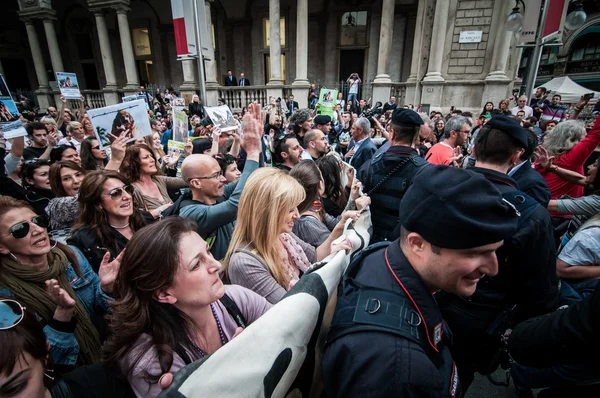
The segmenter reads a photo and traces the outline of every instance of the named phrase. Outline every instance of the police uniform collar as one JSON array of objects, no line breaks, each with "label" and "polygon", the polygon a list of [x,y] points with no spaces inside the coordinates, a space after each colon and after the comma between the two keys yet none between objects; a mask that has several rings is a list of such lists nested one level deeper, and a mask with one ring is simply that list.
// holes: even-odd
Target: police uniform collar
[{"label": "police uniform collar", "polygon": [[404,291],[409,299],[418,310],[420,316],[427,331],[427,338],[431,347],[438,353],[441,349],[443,323],[441,313],[432,293],[411,265],[400,247],[399,240],[395,240],[387,248],[384,255],[388,268],[390,268],[391,277],[400,281],[400,286]]},{"label": "police uniform collar", "polygon": [[407,154],[409,155],[418,154],[418,153],[413,147],[405,146],[392,146],[384,153],[387,154],[392,154],[397,155],[395,154],[402,155]]},{"label": "police uniform collar", "polygon": [[501,186],[505,186],[514,190],[519,190],[518,183],[511,177],[506,174],[494,170],[478,167],[473,167],[468,170],[484,175],[483,176],[495,185],[500,189],[499,185]]}]

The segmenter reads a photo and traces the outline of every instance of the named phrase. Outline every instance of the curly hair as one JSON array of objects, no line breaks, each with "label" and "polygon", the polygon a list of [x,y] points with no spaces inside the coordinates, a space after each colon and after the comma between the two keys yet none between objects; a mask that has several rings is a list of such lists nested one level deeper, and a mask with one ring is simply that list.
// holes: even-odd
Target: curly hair
[{"label": "curly hair", "polygon": [[[129,181],[134,182],[139,181],[141,177],[141,164],[140,155],[142,149],[148,151],[156,163],[156,159],[153,150],[145,144],[136,143],[136,144],[128,146],[121,166],[122,173]],[[160,174],[160,170],[158,167],[156,174]]]},{"label": "curly hair", "polygon": [[556,125],[556,127],[547,133],[543,143],[544,148],[548,151],[549,155],[554,156],[561,155],[569,151],[585,138],[586,131],[583,123],[576,120],[567,120]]}]

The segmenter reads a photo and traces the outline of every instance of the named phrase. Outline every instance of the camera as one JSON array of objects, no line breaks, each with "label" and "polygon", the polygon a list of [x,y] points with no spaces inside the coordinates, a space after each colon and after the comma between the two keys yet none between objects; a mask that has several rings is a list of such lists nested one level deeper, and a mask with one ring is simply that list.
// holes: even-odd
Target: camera
[{"label": "camera", "polygon": [[593,93],[588,93],[583,96],[584,98],[585,99],[589,101],[590,99],[594,98],[595,93],[591,92]]},{"label": "camera", "polygon": [[276,100],[277,103],[280,103],[281,102],[281,98],[279,96]]},{"label": "camera", "polygon": [[382,104],[380,101],[377,101],[373,107],[369,109],[365,109],[359,116],[359,117],[363,117],[368,118],[371,124],[371,127],[375,126],[374,125],[373,119],[378,118],[382,115],[383,111]]}]

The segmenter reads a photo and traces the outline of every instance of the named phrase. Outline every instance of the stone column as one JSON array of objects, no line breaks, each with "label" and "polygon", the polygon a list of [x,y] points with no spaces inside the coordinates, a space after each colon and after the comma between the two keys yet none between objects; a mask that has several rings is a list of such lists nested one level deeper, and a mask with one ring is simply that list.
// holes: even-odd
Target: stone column
[{"label": "stone column", "polygon": [[379,50],[379,54],[377,68],[377,75],[373,82],[373,102],[381,101],[383,103],[390,99],[391,81],[389,73],[389,61],[392,43],[394,20],[394,16],[395,0],[383,0],[380,29]]},{"label": "stone column", "polygon": [[117,92],[117,83],[111,46],[104,15],[101,10],[95,10],[94,12],[102,60],[106,83],[105,87],[103,88],[106,105],[112,105],[121,102]]},{"label": "stone column", "polygon": [[490,70],[485,79],[485,85],[482,100],[482,104],[488,101],[492,101],[497,105],[500,100],[508,97],[512,84],[512,78],[507,76],[507,65],[510,57],[511,43],[513,39],[513,32],[506,30],[504,26],[505,17],[510,14],[512,7],[511,2],[506,2],[500,7],[496,7],[494,12],[500,14],[495,16],[496,23],[494,44],[491,63]]},{"label": "stone column", "polygon": [[39,87],[36,91],[36,95],[40,109],[41,110],[45,110],[54,103],[50,89],[40,45],[33,20],[29,19],[24,20],[24,21],[31,51],[35,70],[39,86]]},{"label": "stone column", "polygon": [[198,87],[197,88],[196,69],[195,60],[182,60],[181,63],[183,74],[183,82],[180,87],[181,95],[187,102],[191,102],[193,95],[197,93]]},{"label": "stone column", "polygon": [[124,88],[125,91],[137,91],[139,88],[139,80],[135,62],[134,53],[127,13],[128,9],[122,8],[116,9],[119,28],[120,38],[125,66],[126,78],[126,85]]},{"label": "stone column", "polygon": [[281,66],[281,54],[280,31],[280,7],[279,0],[269,0],[269,12],[270,34],[270,46],[269,50],[270,56],[270,78],[268,84],[271,85],[282,85]]},{"label": "stone column", "polygon": [[425,17],[426,0],[419,0],[417,14],[412,52],[410,73],[406,83],[406,92],[405,103],[419,104],[420,100],[420,89],[419,84],[420,74],[419,67],[421,63],[421,54],[423,43],[423,28]]},{"label": "stone column", "polygon": [[437,1],[436,3],[432,34],[432,38],[428,66],[427,73],[422,82],[423,87],[421,98],[421,103],[430,105],[430,110],[440,110],[441,102],[445,80],[441,74],[444,55],[445,53],[445,45],[449,15],[450,1]]},{"label": "stone column", "polygon": [[217,105],[219,94],[218,89],[220,84],[217,78],[217,70],[212,38],[212,21],[210,1],[206,0],[205,3],[205,8],[206,22],[209,34],[211,33],[209,53],[209,59],[205,60],[204,63],[206,79],[205,78],[206,99],[202,99],[203,103],[210,106]]},{"label": "stone column", "polygon": [[65,72],[63,65],[60,50],[56,36],[54,25],[54,18],[45,18],[43,21],[44,28],[49,48],[49,52],[51,60],[52,65],[54,72]]},{"label": "stone column", "polygon": [[300,108],[308,108],[308,100],[307,95],[310,85],[307,76],[308,54],[308,0],[297,0],[296,33],[296,76],[295,80],[292,84],[292,93]]}]

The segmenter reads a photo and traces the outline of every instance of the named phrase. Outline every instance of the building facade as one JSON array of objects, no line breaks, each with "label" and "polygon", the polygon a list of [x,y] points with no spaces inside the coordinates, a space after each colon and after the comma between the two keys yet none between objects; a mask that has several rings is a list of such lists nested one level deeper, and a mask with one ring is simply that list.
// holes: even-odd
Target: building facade
[{"label": "building facade", "polygon": [[[204,4],[214,55],[204,62],[208,104],[215,104],[218,97],[224,97],[233,108],[239,108],[252,99],[266,104],[269,96],[282,97],[293,94],[301,106],[306,106],[309,84],[347,91],[346,80],[351,73],[358,73],[362,80],[360,96],[384,102],[393,94],[401,104],[424,104],[424,108],[448,110],[452,106],[478,111],[486,101],[496,102],[511,95],[522,61],[512,33],[504,30],[504,21],[514,5],[514,1],[500,0],[205,0]],[[140,84],[150,87],[175,87],[188,99],[198,90],[197,66],[194,60],[177,61],[170,0],[6,0],[5,11],[9,22],[0,29],[0,69],[12,90],[33,92],[41,109],[58,102],[54,71],[76,72],[84,93],[92,107],[119,102],[122,95],[139,90]],[[599,70],[587,62],[582,67],[565,44],[557,55],[558,59],[564,59],[564,67],[558,62],[552,73],[568,73],[576,68],[600,75]],[[228,70],[238,77],[242,72],[250,81],[251,87],[222,87]],[[573,32],[569,45],[577,47],[587,34]],[[599,25],[597,19],[590,19],[585,29],[592,30]],[[475,39],[466,42],[461,32],[475,32]],[[589,55],[584,48],[582,60],[589,61]]]}]

